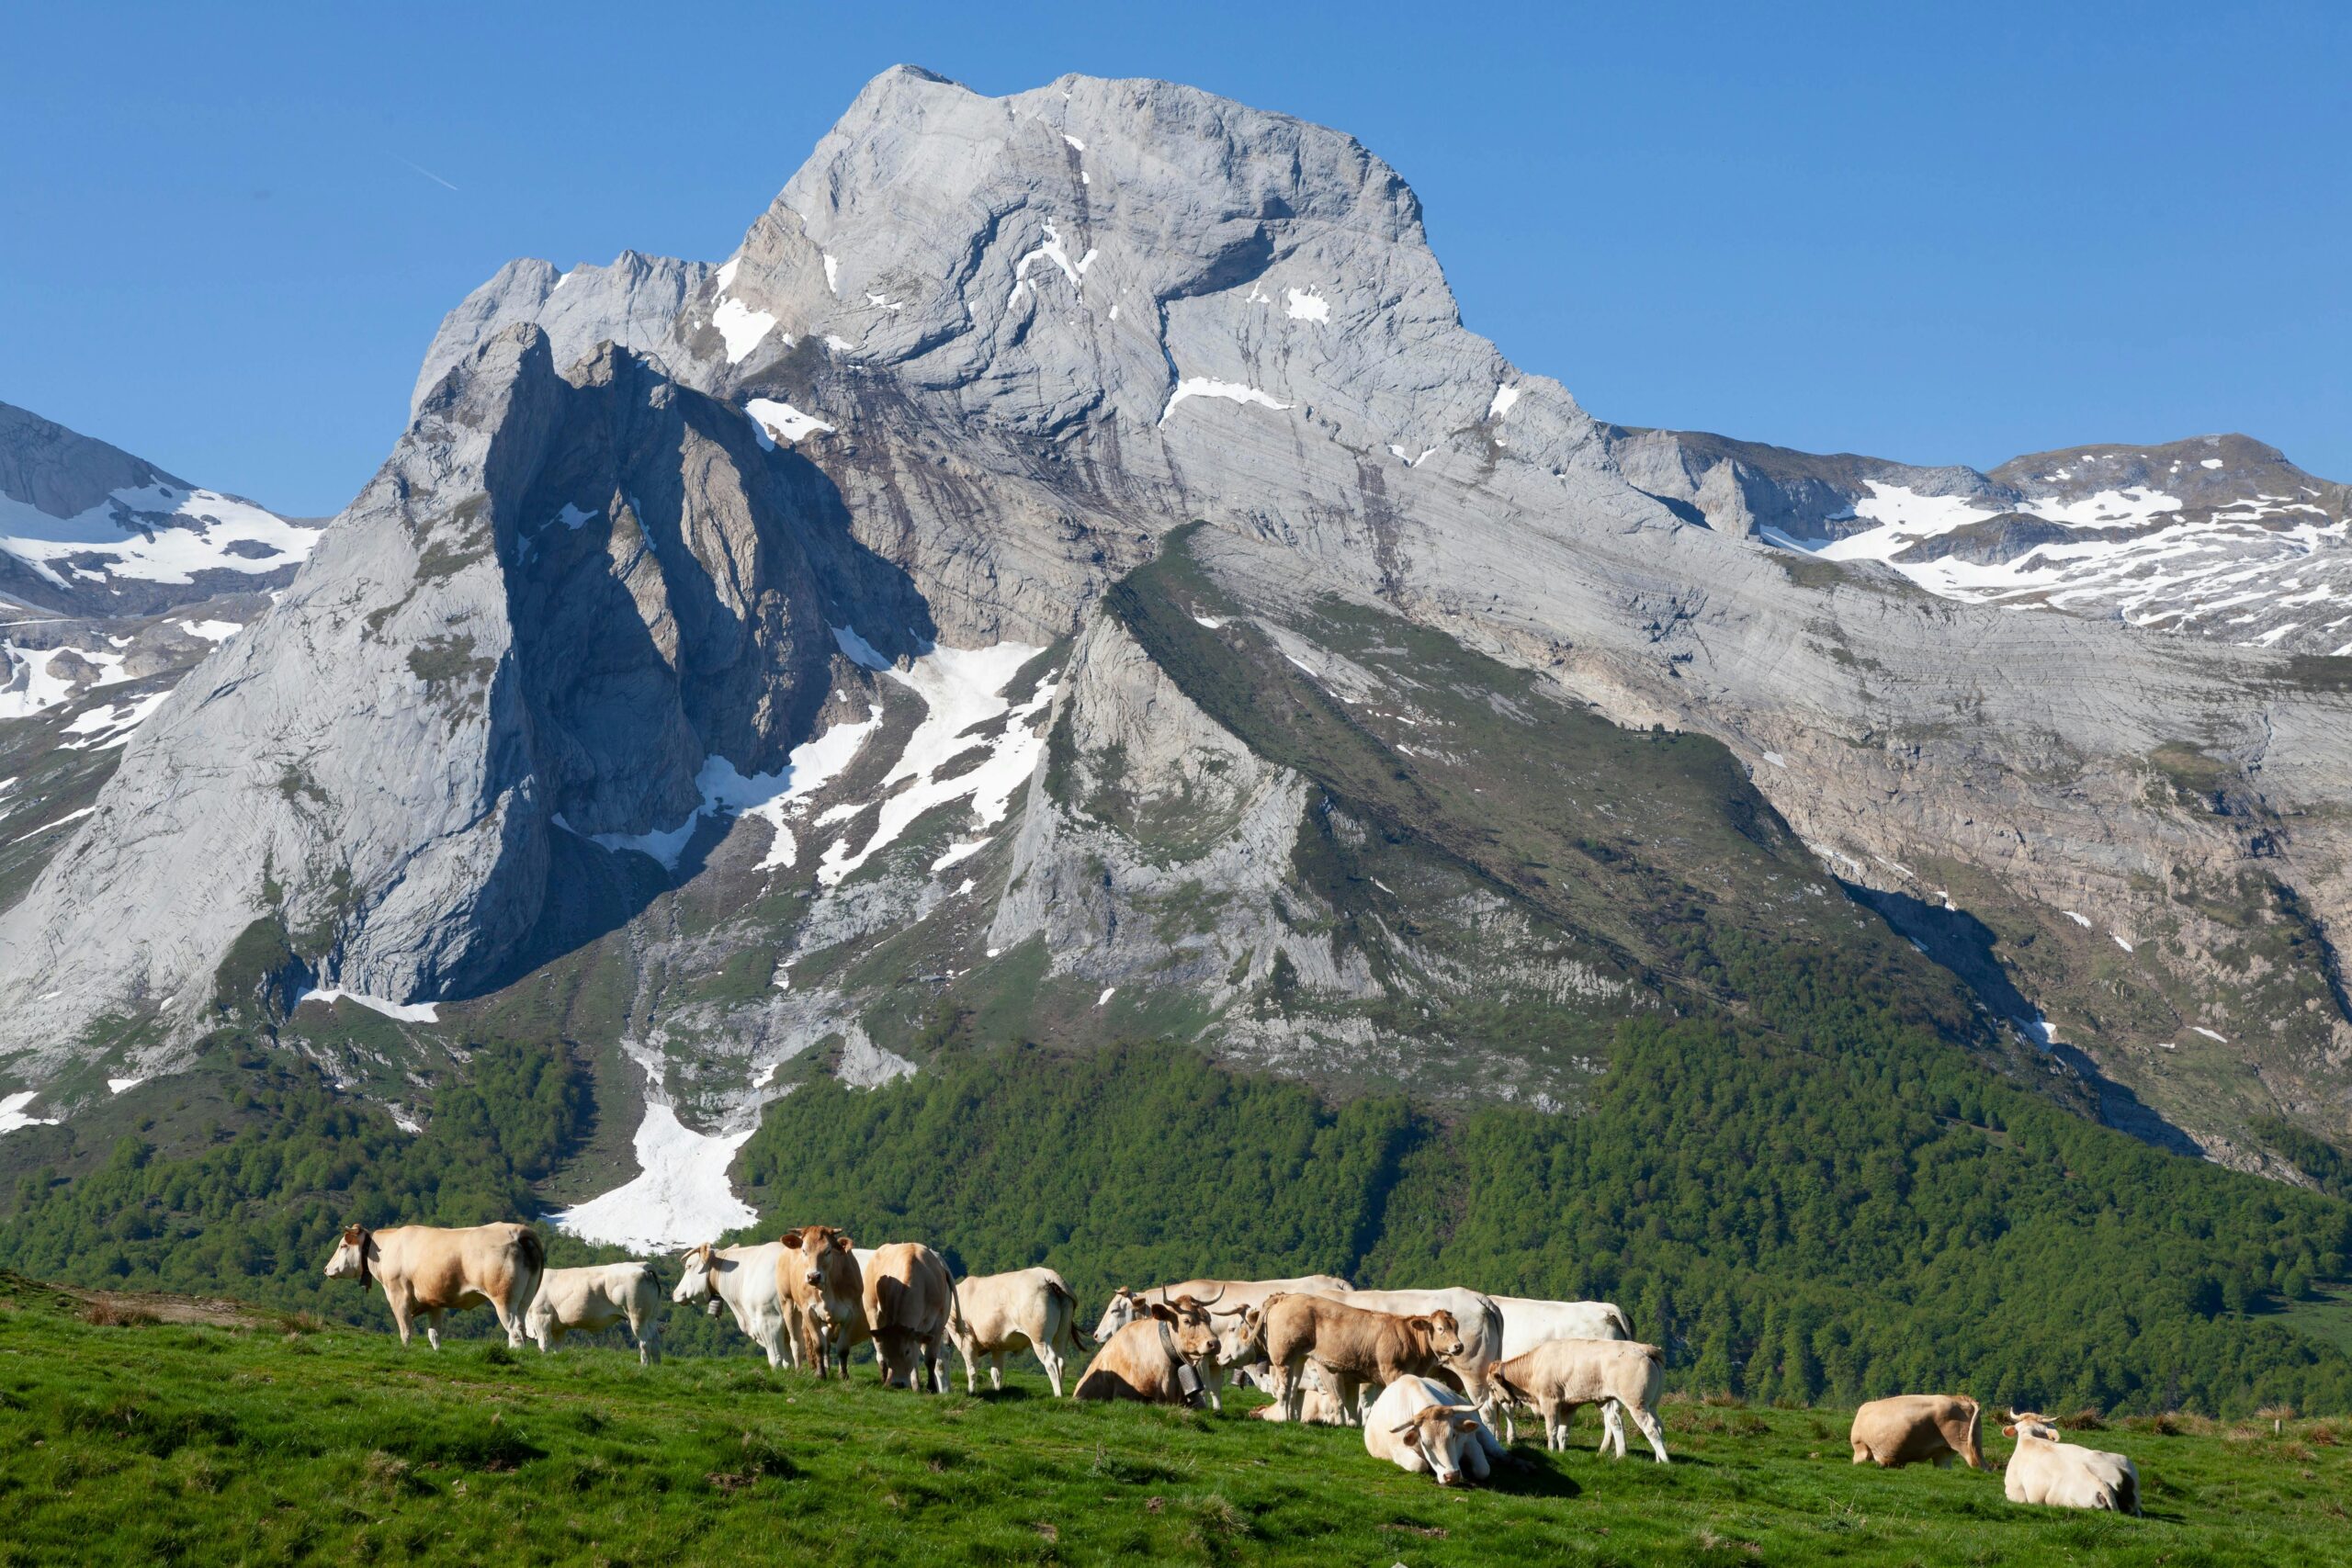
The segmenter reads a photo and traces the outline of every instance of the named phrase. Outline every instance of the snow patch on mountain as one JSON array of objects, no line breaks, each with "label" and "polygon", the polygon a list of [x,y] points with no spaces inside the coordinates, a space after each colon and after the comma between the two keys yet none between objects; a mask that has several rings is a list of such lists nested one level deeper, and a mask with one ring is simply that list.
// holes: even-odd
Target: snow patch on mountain
[{"label": "snow patch on mountain", "polygon": [[114,491],[107,499],[71,517],[57,517],[19,500],[0,493],[0,550],[14,556],[57,588],[70,587],[65,571],[90,581],[104,581],[109,575],[174,584],[189,583],[198,571],[229,570],[250,575],[272,572],[307,558],[319,531],[297,526],[248,502],[208,491],[157,483]]}]

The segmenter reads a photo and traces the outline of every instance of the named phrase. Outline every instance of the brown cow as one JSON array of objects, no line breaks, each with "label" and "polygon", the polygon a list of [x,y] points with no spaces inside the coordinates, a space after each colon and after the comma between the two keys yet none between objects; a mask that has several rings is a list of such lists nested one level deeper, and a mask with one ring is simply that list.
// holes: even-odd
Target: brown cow
[{"label": "brown cow", "polygon": [[1857,1409],[1849,1432],[1853,1464],[1871,1462],[1886,1469],[1928,1461],[1942,1469],[1956,1456],[1973,1469],[1984,1469],[1980,1442],[1980,1413],[1977,1402],[1964,1396],[1906,1394],[1869,1402]]},{"label": "brown cow", "polygon": [[357,1278],[364,1289],[372,1277],[380,1284],[403,1346],[411,1342],[413,1318],[423,1314],[429,1344],[437,1351],[439,1327],[447,1310],[491,1304],[513,1348],[525,1345],[526,1313],[539,1286],[545,1260],[544,1247],[537,1233],[524,1224],[502,1223],[464,1228],[411,1225],[375,1231],[355,1224],[345,1228],[323,1273],[330,1279]]},{"label": "brown cow", "polygon": [[863,1272],[850,1235],[827,1225],[808,1225],[783,1234],[775,1266],[778,1293],[800,1336],[804,1361],[824,1379],[829,1362],[842,1379],[848,1378],[848,1356],[857,1346],[871,1337],[865,1307]]},{"label": "brown cow", "polygon": [[1465,1356],[1465,1347],[1456,1317],[1446,1309],[1408,1316],[1362,1309],[1319,1296],[1277,1294],[1247,1319],[1251,1337],[1262,1344],[1290,1420],[1303,1419],[1304,1370],[1310,1361],[1317,1366],[1352,1424],[1360,1424],[1359,1391],[1367,1383],[1380,1390],[1406,1375],[1439,1376]]},{"label": "brown cow", "polygon": [[898,1243],[877,1248],[864,1272],[863,1312],[876,1348],[884,1384],[890,1387],[901,1375],[922,1392],[944,1392],[944,1376],[941,1362],[951,1322],[959,1316],[952,1275],[939,1254],[921,1243]]},{"label": "brown cow", "polygon": [[1078,1400],[1141,1402],[1188,1404],[1199,1404],[1204,1390],[1203,1370],[1216,1366],[1217,1338],[1206,1310],[1193,1298],[1180,1296],[1173,1303],[1146,1303],[1137,1316],[1105,1340],[1081,1375],[1072,1396]]}]

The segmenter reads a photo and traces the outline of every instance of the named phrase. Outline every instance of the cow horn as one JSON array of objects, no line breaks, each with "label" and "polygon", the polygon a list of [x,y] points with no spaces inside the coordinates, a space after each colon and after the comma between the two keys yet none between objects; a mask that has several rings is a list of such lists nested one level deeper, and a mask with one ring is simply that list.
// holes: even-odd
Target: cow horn
[{"label": "cow horn", "polygon": [[1210,1297],[1198,1300],[1196,1304],[1205,1307],[1211,1303],[1221,1299],[1226,1291],[1226,1286],[1220,1285],[1216,1294]]}]

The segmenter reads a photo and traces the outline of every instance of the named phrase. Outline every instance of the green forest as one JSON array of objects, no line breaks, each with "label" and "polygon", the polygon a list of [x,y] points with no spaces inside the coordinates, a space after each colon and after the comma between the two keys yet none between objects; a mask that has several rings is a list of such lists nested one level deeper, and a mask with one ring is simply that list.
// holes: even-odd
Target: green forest
[{"label": "green forest", "polygon": [[[1844,1404],[1897,1389],[1963,1387],[1986,1402],[2233,1414],[2277,1403],[2327,1413],[2352,1409],[2352,1358],[2290,1329],[2268,1308],[2352,1270],[2352,1205],[2165,1155],[2075,1117],[1925,1030],[1850,999],[1812,948],[1730,954],[1770,1028],[1649,1018],[1623,1023],[1594,1105],[1573,1118],[1494,1108],[1447,1120],[1400,1098],[1328,1102],[1303,1084],[1227,1071],[1190,1048],[1145,1043],[1087,1054],[949,1047],[921,1076],[870,1092],[820,1078],[773,1106],[736,1168],[768,1235],[807,1220],[845,1224],[864,1242],[926,1238],[966,1272],[1050,1262],[1091,1303],[1108,1288],[1204,1272],[1339,1271],[1365,1285],[1468,1284],[1499,1292],[1619,1300],[1643,1336],[1668,1345],[1676,1384],[1766,1402]],[[585,1068],[566,1053],[512,1043],[484,1047],[436,1097],[427,1133],[414,1136],[319,1083],[306,1065],[251,1044],[215,1043],[215,1069],[235,1087],[219,1123],[179,1150],[134,1134],[74,1180],[38,1170],[16,1181],[0,1230],[0,1268],[80,1283],[214,1292],[381,1325],[382,1303],[319,1273],[343,1223],[470,1222],[540,1212],[537,1188],[582,1134],[592,1100]],[[678,1309],[668,1330],[673,1350],[744,1353],[733,1330]],[[555,1262],[619,1255],[552,1236]]]}]

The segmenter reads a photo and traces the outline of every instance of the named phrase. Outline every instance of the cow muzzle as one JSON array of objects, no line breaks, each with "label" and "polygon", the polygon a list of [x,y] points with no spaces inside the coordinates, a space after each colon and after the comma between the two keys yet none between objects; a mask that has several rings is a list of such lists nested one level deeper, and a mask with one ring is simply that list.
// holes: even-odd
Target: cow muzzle
[{"label": "cow muzzle", "polygon": [[813,1268],[805,1272],[804,1282],[813,1287],[821,1284],[821,1278],[819,1270]]}]

